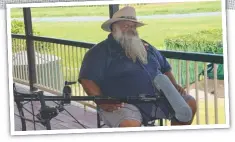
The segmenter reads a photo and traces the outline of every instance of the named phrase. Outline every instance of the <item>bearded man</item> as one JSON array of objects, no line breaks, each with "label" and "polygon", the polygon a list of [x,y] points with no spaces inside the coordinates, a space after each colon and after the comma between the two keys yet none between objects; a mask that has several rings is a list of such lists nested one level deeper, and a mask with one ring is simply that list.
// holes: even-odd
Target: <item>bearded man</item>
[{"label": "bearded man", "polygon": [[[191,109],[194,117],[196,110],[196,102],[194,98],[185,92],[181,86],[177,84],[171,71],[171,66],[163,55],[154,47],[144,40],[139,38],[137,28],[146,24],[137,21],[135,9],[129,6],[126,6],[115,13],[112,18],[103,23],[101,27],[104,31],[110,32],[107,38],[93,47],[85,54],[80,71],[78,80],[82,85],[86,93],[90,96],[99,96],[101,95],[113,97],[118,97],[135,96],[143,94],[155,95],[156,88],[153,85],[153,78],[159,74],[164,74],[169,77],[172,83],[180,93]],[[106,125],[110,127],[139,127],[144,123],[152,120],[166,117],[162,110],[168,107],[156,107],[156,105],[149,103],[142,104],[114,103],[103,103],[101,102],[96,104],[100,107],[99,114]],[[193,122],[193,117],[192,120],[186,123],[177,121],[176,119],[171,120],[171,125],[189,125]]]}]

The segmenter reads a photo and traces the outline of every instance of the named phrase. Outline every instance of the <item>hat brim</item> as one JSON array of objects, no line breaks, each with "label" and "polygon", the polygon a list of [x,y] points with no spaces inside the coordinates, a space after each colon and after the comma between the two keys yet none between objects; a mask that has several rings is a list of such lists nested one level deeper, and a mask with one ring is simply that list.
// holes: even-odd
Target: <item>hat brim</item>
[{"label": "hat brim", "polygon": [[104,22],[101,26],[101,27],[104,31],[111,32],[110,26],[112,26],[110,25],[116,22],[125,20],[126,21],[131,21],[136,23],[137,25],[135,26],[140,27],[146,25],[146,24],[139,21],[134,20],[130,19],[122,18],[116,18],[114,19],[110,19]]}]

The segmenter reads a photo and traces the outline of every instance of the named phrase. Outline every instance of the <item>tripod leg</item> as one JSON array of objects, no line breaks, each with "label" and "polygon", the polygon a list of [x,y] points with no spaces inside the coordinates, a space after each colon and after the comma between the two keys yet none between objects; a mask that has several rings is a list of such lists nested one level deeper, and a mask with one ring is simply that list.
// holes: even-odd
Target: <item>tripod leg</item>
[{"label": "tripod leg", "polygon": [[[39,98],[40,100],[41,106],[41,110],[45,109],[46,108],[46,104],[44,98],[43,92],[40,92]],[[51,130],[50,119],[46,119],[45,122],[46,120],[45,125],[47,130]]]},{"label": "tripod leg", "polygon": [[160,121],[160,126],[163,126],[163,119],[158,120]]},{"label": "tripod leg", "polygon": [[22,131],[26,131],[26,122],[24,118],[24,113],[22,107],[23,109],[23,105],[19,102],[17,101],[16,103],[19,114],[21,121],[22,127]]},{"label": "tripod leg", "polygon": [[46,120],[46,128],[47,130],[51,130],[51,127],[50,120]]},{"label": "tripod leg", "polygon": [[97,127],[100,128],[101,128],[100,121],[100,116],[98,112],[99,110],[98,106],[97,109]]}]

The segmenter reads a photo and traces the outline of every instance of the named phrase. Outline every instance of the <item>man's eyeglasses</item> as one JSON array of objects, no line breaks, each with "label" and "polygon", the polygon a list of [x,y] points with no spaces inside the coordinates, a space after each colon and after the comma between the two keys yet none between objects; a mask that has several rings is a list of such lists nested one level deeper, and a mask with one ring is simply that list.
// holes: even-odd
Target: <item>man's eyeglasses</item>
[{"label": "man's eyeglasses", "polygon": [[128,24],[123,24],[123,27],[127,29],[127,28],[136,29],[136,24],[132,25]]}]

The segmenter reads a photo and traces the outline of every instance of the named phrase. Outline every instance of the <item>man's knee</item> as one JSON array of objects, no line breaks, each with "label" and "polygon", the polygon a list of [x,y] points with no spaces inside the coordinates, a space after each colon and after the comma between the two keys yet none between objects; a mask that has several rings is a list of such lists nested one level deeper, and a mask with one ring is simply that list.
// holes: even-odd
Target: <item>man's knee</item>
[{"label": "man's knee", "polygon": [[185,124],[191,124],[193,122],[195,114],[196,114],[197,108],[197,104],[196,100],[193,96],[189,95],[188,94],[188,99],[186,101],[187,105],[188,104],[192,111],[192,119],[187,123]]},{"label": "man's knee", "polygon": [[140,127],[141,126],[141,122],[136,120],[123,120],[119,125],[119,127]]},{"label": "man's knee", "polygon": [[189,97],[186,101],[189,106],[192,110],[193,114],[195,114],[197,110],[197,104],[196,100],[193,96],[189,95]]},{"label": "man's knee", "polygon": [[171,125],[191,125],[193,121],[195,114],[197,110],[197,105],[196,100],[193,96],[187,95],[188,96],[184,96],[184,98],[186,102],[189,106],[191,108],[192,112],[193,115],[191,120],[188,122],[181,122],[174,120],[171,121]]}]

